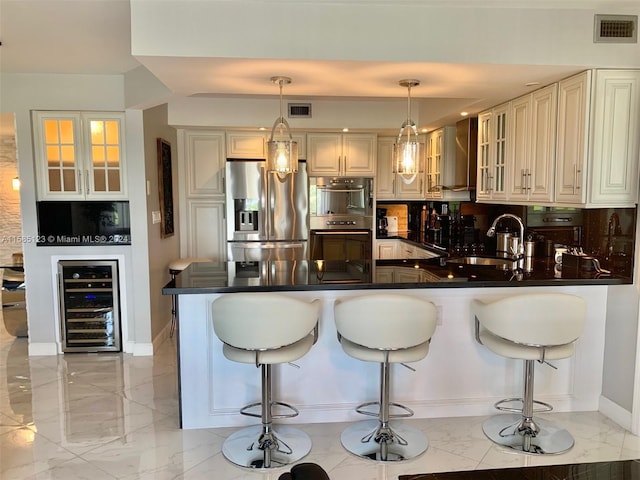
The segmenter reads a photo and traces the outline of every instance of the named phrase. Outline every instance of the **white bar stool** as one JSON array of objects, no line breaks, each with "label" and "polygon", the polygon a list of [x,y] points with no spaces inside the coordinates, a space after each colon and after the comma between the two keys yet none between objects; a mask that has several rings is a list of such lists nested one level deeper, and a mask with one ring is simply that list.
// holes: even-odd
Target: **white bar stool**
[{"label": "white bar stool", "polygon": [[[498,410],[512,413],[493,416],[484,422],[483,431],[488,438],[495,443],[520,453],[537,454],[556,454],[569,450],[574,444],[574,439],[568,431],[549,421],[533,417],[535,413],[551,411],[553,407],[546,403],[535,401],[533,397],[534,381],[534,362],[546,363],[550,360],[568,358],[574,354],[576,341],[583,331],[586,317],[586,305],[583,299],[573,295],[554,293],[517,295],[490,302],[472,300],[472,310],[475,315],[476,340],[500,356],[524,360],[523,395],[519,398],[510,398],[499,401],[494,405]],[[519,407],[509,407],[515,403],[520,403]],[[534,409],[534,403],[540,407]]]},{"label": "white bar stool", "polygon": [[[370,402],[360,405],[355,411],[365,415],[376,416],[377,420],[359,421],[347,427],[341,435],[341,441],[346,450],[365,459],[386,462],[408,460],[421,454],[428,449],[428,440],[420,430],[401,423],[389,424],[392,418],[413,416],[413,412],[409,408],[390,401],[390,363],[400,363],[417,362],[428,355],[430,340],[435,330],[437,318],[437,309],[433,303],[416,297],[394,294],[353,297],[336,301],[334,309],[338,337],[345,353],[354,358],[364,361],[380,363],[380,402]],[[402,409],[404,413],[390,415],[390,405]],[[380,405],[377,412],[366,411],[365,406]]]},{"label": "white bar stool", "polygon": [[[296,428],[281,425],[273,426],[272,419],[296,417],[299,411],[290,405],[272,400],[271,368],[273,364],[293,362],[306,354],[317,340],[320,300],[308,302],[287,296],[267,293],[235,293],[222,296],[212,303],[212,316],[214,331],[223,344],[223,353],[227,359],[237,362],[253,364],[261,368],[261,402],[253,403],[241,409],[240,414],[261,418],[261,424],[242,429],[229,436],[223,444],[222,452],[229,461],[242,467],[262,469],[275,468],[294,463],[308,454],[311,448],[311,441],[307,434]],[[276,415],[271,412],[274,405],[288,408],[292,413]],[[261,405],[260,414],[251,413],[248,409]]]},{"label": "white bar stool", "polygon": [[[175,281],[176,276],[192,263],[203,262],[210,262],[213,260],[208,258],[197,258],[194,257],[190,258],[183,258],[171,262],[168,267],[172,282]],[[174,336],[176,325],[177,301],[176,295],[172,295],[172,301],[170,337]]]}]

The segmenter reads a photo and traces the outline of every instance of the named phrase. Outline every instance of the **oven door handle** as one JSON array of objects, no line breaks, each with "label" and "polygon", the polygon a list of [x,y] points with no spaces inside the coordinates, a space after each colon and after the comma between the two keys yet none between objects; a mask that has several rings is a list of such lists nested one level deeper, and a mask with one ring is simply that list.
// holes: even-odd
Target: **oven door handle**
[{"label": "oven door handle", "polygon": [[372,233],[368,230],[337,230],[317,231],[312,231],[313,235],[345,235],[345,234],[350,235],[369,235]]},{"label": "oven door handle", "polygon": [[349,189],[338,189],[326,187],[318,187],[319,190],[335,193],[356,193],[364,191],[364,187],[361,187]]}]

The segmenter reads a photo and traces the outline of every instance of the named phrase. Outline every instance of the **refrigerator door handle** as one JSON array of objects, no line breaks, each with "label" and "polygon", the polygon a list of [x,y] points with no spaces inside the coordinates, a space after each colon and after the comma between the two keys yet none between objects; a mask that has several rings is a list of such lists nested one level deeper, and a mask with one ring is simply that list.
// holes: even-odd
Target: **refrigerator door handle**
[{"label": "refrigerator door handle", "polygon": [[242,248],[249,249],[270,249],[293,248],[303,248],[304,243],[282,243],[272,244],[256,242],[233,242],[234,245]]}]

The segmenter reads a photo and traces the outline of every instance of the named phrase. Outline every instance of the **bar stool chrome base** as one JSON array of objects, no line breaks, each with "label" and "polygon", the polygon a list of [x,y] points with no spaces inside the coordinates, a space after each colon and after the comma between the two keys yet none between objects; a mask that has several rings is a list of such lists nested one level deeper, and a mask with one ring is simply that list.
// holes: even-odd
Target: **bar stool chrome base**
[{"label": "bar stool chrome base", "polygon": [[223,443],[222,453],[229,461],[241,467],[256,469],[272,469],[292,464],[303,458],[310,452],[312,443],[308,435],[299,429],[287,426],[280,425],[270,428],[259,425],[244,428],[230,435]]},{"label": "bar stool chrome base", "polygon": [[574,444],[574,439],[568,431],[553,423],[539,418],[529,419],[517,414],[502,414],[491,417],[483,423],[483,430],[485,434],[492,442],[517,452],[537,455],[552,454],[560,454],[572,448]]},{"label": "bar stool chrome base", "polygon": [[341,442],[345,449],[355,455],[369,460],[390,462],[407,460],[418,457],[428,449],[428,441],[425,435],[419,430],[410,426],[402,424],[384,426],[381,422],[374,420],[367,420],[354,423],[345,429],[341,435]]}]

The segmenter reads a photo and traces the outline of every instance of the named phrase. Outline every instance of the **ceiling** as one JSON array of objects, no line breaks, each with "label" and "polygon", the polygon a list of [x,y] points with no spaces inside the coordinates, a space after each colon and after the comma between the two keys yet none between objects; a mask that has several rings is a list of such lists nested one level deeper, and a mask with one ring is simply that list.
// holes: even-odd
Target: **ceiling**
[{"label": "ceiling", "polygon": [[277,89],[268,79],[274,75],[285,74],[293,78],[293,83],[285,88],[285,97],[312,100],[316,98],[373,99],[382,101],[406,97],[407,91],[397,84],[410,70],[412,77],[421,80],[421,85],[411,91],[420,111],[433,111],[431,121],[443,124],[456,119],[462,109],[473,113],[579,71],[582,67],[420,63],[269,60],[155,57],[134,58],[131,54],[130,35],[130,13],[128,0],[0,0],[0,69],[4,73],[117,74],[122,74],[141,65],[147,68],[177,96],[248,96],[277,94]]}]

